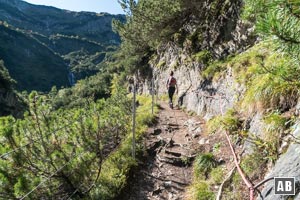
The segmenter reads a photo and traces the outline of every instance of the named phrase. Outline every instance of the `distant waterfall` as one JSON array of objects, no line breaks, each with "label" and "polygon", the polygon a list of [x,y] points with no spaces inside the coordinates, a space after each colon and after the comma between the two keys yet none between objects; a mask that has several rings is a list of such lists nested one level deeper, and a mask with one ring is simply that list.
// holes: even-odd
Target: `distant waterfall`
[{"label": "distant waterfall", "polygon": [[70,71],[68,75],[68,79],[71,86],[74,86],[76,82],[76,79],[74,74]]}]

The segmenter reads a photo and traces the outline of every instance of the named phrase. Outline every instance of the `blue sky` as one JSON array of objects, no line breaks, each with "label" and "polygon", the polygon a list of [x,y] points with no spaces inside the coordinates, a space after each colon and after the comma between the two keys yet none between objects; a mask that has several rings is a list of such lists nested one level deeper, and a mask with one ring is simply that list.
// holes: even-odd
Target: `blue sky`
[{"label": "blue sky", "polygon": [[113,14],[124,14],[124,13],[121,7],[118,3],[118,0],[23,0],[32,4],[53,6],[58,8],[65,9],[73,11],[82,11],[101,12],[105,12]]}]

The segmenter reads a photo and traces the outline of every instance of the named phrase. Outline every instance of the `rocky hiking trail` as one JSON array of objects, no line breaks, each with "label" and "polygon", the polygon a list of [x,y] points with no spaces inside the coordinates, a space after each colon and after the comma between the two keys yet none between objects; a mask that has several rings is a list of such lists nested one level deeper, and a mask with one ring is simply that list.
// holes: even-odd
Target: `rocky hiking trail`
[{"label": "rocky hiking trail", "polygon": [[[216,134],[208,135],[206,132],[206,122],[198,116],[191,116],[178,108],[170,109],[167,103],[160,102],[160,110],[157,119],[157,124],[150,128],[144,137],[145,154],[139,165],[132,174],[128,185],[123,191],[118,200],[180,200],[189,199],[187,191],[188,186],[193,182],[193,170],[192,166],[194,160],[199,153],[213,152],[216,160],[222,167],[224,172],[224,181],[221,185],[215,185],[212,189],[218,196],[223,186],[227,185],[234,171],[235,167],[232,155],[224,134]],[[238,156],[242,151],[242,147],[237,143],[235,143],[235,149]],[[241,185],[247,195],[247,190],[245,186]],[[250,199],[245,194],[243,199]]]},{"label": "rocky hiking trail", "polygon": [[[197,116],[190,116],[181,110],[176,108],[172,109],[165,103],[160,103],[160,111],[158,115],[158,122],[154,127],[150,128],[148,132],[145,136],[145,145],[146,151],[143,162],[133,174],[128,187],[125,190],[122,195],[121,199],[132,200],[156,199],[163,200],[173,200],[186,199],[186,189],[191,184],[193,175],[192,168],[192,163],[198,152],[207,152],[212,151],[212,144],[224,138],[220,138],[208,137],[204,135],[205,131],[205,122]],[[224,155],[228,151],[222,150],[219,152]],[[220,148],[222,149],[225,145],[222,144]]]},{"label": "rocky hiking trail", "polygon": [[123,199],[137,200],[150,199],[166,199],[171,200],[180,199],[184,199],[185,188],[192,182],[192,172],[191,161],[195,158],[201,129],[201,125],[203,122],[192,118],[182,111],[176,108],[172,109],[165,103],[161,103],[160,111],[158,115],[158,122],[154,127],[150,128],[145,137],[146,156],[145,156],[143,164],[140,165],[138,169],[134,174],[125,195],[123,195]]}]

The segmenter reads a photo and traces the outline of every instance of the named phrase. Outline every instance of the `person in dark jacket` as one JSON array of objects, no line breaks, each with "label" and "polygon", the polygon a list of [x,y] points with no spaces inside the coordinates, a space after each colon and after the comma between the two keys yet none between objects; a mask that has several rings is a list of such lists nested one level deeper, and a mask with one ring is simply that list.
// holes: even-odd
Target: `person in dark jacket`
[{"label": "person in dark jacket", "polygon": [[169,78],[168,78],[166,86],[167,86],[169,99],[169,104],[172,109],[173,107],[173,96],[176,90],[177,90],[178,93],[178,91],[177,80],[175,79],[173,75],[174,75],[174,72],[172,71],[171,70],[170,74]]}]

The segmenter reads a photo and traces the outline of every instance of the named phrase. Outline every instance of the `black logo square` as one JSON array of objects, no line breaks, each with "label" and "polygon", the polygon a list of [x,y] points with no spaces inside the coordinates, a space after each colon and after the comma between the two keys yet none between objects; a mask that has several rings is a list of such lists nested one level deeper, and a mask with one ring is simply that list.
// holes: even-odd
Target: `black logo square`
[{"label": "black logo square", "polygon": [[275,188],[275,194],[280,195],[295,195],[295,178],[293,177],[276,177],[274,178]]}]

